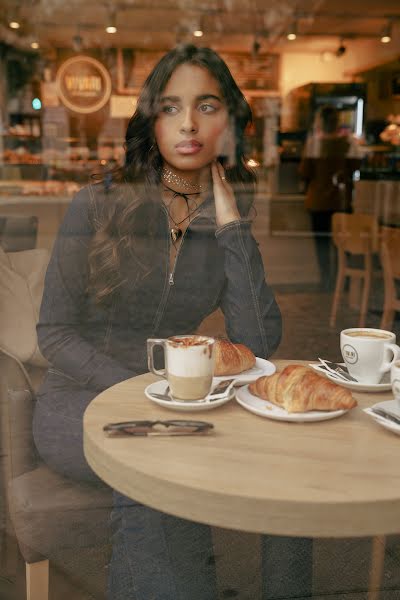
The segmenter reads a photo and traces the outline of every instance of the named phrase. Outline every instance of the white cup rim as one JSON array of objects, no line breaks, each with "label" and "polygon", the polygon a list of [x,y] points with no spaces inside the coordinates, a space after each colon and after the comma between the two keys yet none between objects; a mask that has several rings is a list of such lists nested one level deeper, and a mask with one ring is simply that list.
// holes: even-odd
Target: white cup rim
[{"label": "white cup rim", "polygon": [[[178,335],[171,336],[165,340],[170,345],[174,347],[183,348],[189,348],[198,347],[204,345],[210,345],[215,342],[215,338],[209,336],[194,334],[184,334]],[[182,339],[182,340],[187,338],[195,338],[199,341],[193,346],[180,346],[178,340]]]},{"label": "white cup rim", "polygon": [[[359,327],[356,327],[352,328],[348,328],[344,330],[341,331],[341,335],[347,335],[350,333],[357,331],[363,331],[368,332],[385,334],[392,338],[396,338],[396,337],[395,333],[390,331],[377,328]],[[371,341],[371,338],[369,338],[369,341]],[[362,340],[361,336],[359,339]]]}]

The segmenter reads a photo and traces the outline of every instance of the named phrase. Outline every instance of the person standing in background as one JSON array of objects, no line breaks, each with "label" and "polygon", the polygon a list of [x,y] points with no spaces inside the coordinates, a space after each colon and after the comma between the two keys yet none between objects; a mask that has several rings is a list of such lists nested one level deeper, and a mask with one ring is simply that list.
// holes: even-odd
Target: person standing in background
[{"label": "person standing in background", "polygon": [[307,139],[302,160],[300,164],[300,174],[307,186],[306,192],[305,207],[309,211],[315,242],[320,274],[320,283],[322,291],[330,291],[334,288],[336,275],[336,260],[331,257],[331,220],[334,212],[351,212],[354,171],[360,167],[361,161],[359,149],[354,138],[339,128],[339,112],[335,107],[326,105],[317,112],[313,130]]}]

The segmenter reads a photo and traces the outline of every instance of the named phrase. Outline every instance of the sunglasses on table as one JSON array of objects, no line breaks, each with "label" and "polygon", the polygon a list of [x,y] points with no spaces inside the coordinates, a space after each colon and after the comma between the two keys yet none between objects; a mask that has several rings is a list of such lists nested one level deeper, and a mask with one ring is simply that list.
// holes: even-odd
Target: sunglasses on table
[{"label": "sunglasses on table", "polygon": [[158,421],[140,420],[138,421],[131,421],[107,424],[103,427],[103,431],[110,437],[131,436],[141,437],[148,436],[176,436],[203,435],[211,433],[215,425],[204,421],[182,420],[174,420]]}]

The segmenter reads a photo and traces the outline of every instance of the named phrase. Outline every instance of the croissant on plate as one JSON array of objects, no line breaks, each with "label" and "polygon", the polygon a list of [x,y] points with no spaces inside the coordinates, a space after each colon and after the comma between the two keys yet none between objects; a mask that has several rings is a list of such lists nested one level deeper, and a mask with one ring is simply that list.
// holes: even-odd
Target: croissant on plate
[{"label": "croissant on plate", "polygon": [[262,376],[249,385],[250,392],[283,408],[289,413],[298,412],[305,412],[314,410],[325,411],[344,409],[351,409],[357,405],[350,392],[336,383],[332,382],[308,367],[293,364],[286,367],[280,372],[269,376]]},{"label": "croissant on plate", "polygon": [[247,370],[253,368],[256,362],[256,358],[252,351],[243,344],[235,344],[226,339],[216,339],[214,348],[215,362],[215,370],[214,374],[217,376],[235,375]]}]

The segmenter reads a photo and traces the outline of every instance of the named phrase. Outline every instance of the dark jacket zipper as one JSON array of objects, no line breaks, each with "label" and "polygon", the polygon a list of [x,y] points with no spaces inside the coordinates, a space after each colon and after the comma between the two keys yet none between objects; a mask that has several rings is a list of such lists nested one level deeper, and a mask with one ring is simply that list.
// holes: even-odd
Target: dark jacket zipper
[{"label": "dark jacket zipper", "polygon": [[[174,285],[174,276],[176,268],[177,261],[181,251],[186,235],[187,231],[191,224],[201,215],[196,215],[190,223],[188,227],[185,231],[183,235],[181,244],[175,258],[172,270],[169,274],[168,279],[168,287],[159,310],[159,316],[154,326],[153,331],[156,332],[159,326],[164,313],[164,310],[169,296],[169,292],[170,288]],[[170,246],[171,244],[169,234],[168,237],[168,260],[167,264],[169,267]],[[167,217],[167,223],[168,221],[168,213],[165,207],[163,205],[163,209]]]}]

